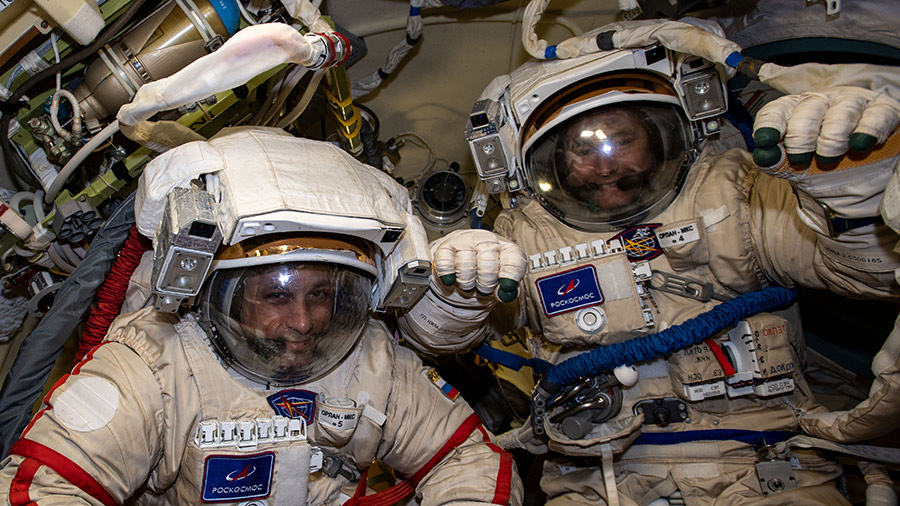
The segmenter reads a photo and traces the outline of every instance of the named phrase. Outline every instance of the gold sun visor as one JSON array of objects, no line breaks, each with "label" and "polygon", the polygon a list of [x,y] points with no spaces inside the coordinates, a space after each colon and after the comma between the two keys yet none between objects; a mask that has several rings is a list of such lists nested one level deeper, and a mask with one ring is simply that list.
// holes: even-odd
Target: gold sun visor
[{"label": "gold sun visor", "polygon": [[638,95],[659,95],[672,97],[677,104],[677,95],[671,83],[657,73],[636,70],[631,72],[620,72],[612,74],[603,74],[591,77],[562,90],[549,98],[539,106],[529,116],[521,131],[521,145],[527,144],[529,138],[555,120],[563,113],[587,101],[592,101],[602,95],[610,93],[627,95],[633,100],[639,100]]},{"label": "gold sun visor", "polygon": [[292,261],[314,261],[334,263],[354,267],[377,277],[375,254],[370,242],[353,237],[334,235],[319,235],[269,234],[248,239],[236,244],[220,249],[212,265],[213,270],[232,268]]}]

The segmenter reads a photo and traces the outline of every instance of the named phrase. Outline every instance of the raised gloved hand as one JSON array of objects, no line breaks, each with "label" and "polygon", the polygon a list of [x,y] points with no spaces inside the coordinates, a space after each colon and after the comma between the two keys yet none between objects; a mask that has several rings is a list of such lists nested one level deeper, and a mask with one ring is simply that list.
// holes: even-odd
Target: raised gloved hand
[{"label": "raised gloved hand", "polygon": [[825,166],[838,164],[849,148],[852,152],[864,153],[885,142],[900,122],[900,103],[883,93],[853,86],[839,86],[820,91],[783,96],[765,105],[756,116],[754,126],[754,139],[758,148],[753,154],[754,161],[765,170],[777,165],[783,156],[779,144],[782,140],[788,163],[793,166],[806,166],[812,162],[815,154],[817,165]]},{"label": "raised gloved hand", "polygon": [[429,290],[423,298],[404,315],[398,318],[399,326],[410,343],[421,351],[433,354],[454,353],[470,349],[478,345],[487,333],[487,317],[498,301],[510,302],[516,299],[527,264],[527,257],[520,247],[492,232],[478,229],[455,230],[432,244],[434,273]]},{"label": "raised gloved hand", "polygon": [[757,114],[754,126],[754,138],[758,146],[753,155],[753,160],[764,172],[790,180],[798,191],[799,215],[804,222],[822,235],[835,237],[846,231],[880,221],[878,208],[882,194],[900,155],[900,132],[895,130],[900,122],[900,102],[884,93],[855,86],[837,86],[818,91],[786,95],[767,104]]},{"label": "raised gloved hand", "polygon": [[446,287],[456,283],[461,290],[469,292],[474,289],[481,295],[490,295],[496,290],[497,297],[504,302],[510,302],[518,296],[518,285],[524,275],[527,259],[523,250],[514,243],[487,230],[475,229],[455,231],[436,241],[432,245],[433,262],[435,274]]}]

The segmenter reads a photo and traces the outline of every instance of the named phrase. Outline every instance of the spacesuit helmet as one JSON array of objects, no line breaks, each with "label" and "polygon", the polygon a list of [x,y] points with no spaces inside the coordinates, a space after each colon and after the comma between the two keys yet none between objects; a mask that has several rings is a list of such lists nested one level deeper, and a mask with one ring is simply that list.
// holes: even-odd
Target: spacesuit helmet
[{"label": "spacesuit helmet", "polygon": [[368,319],[372,287],[377,276],[372,245],[349,237],[296,234],[276,234],[272,236],[262,236],[224,248],[217,256],[217,265],[200,294],[199,304],[201,319],[209,330],[212,344],[222,360],[245,376],[260,382],[289,385],[312,381],[324,375],[347,357],[362,334]]},{"label": "spacesuit helmet", "polygon": [[[712,130],[706,126],[718,124],[707,119],[725,112],[724,91],[718,69],[708,61],[655,47],[594,53],[565,60],[530,61],[490,84],[473,111],[467,132],[480,175],[494,191],[526,189],[548,211],[568,226],[588,232],[603,232],[624,228],[661,212],[676,198],[698,153],[703,137]],[[491,111],[492,100],[502,105],[496,110],[507,111],[507,120],[491,121],[493,117],[478,111]],[[499,140],[503,150],[494,149]],[[503,155],[511,160],[504,164]]]},{"label": "spacesuit helmet", "polygon": [[622,100],[604,104],[595,104],[558,122],[528,143],[523,162],[532,190],[542,203],[572,227],[589,231],[605,231],[630,225],[666,207],[678,195],[689,165],[690,137],[686,119],[678,106],[664,100]]},{"label": "spacesuit helmet", "polygon": [[369,322],[369,311],[412,305],[426,288],[431,271],[428,243],[424,228],[412,213],[407,190],[388,175],[362,163],[331,143],[294,137],[276,129],[249,128],[226,132],[208,141],[187,143],[162,154],[145,167],[136,197],[136,221],[139,230],[155,229],[152,286],[157,310],[172,312],[196,306],[200,325],[206,330],[212,347],[224,365],[254,381],[282,386],[307,383],[323,377],[349,356]]}]

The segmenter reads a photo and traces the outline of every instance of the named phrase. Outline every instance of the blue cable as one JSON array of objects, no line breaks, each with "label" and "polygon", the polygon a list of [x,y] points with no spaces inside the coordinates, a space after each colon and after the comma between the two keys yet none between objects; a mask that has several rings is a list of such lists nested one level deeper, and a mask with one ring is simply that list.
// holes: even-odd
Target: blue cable
[{"label": "blue cable", "polygon": [[471,221],[470,229],[482,229],[482,218],[478,215],[476,210],[472,209],[469,214]]},{"label": "blue cable", "polygon": [[756,147],[755,141],[753,138],[753,118],[751,114],[740,100],[735,92],[730,88],[728,88],[728,99],[729,109],[722,115],[739,130],[744,140],[748,151],[755,151]]},{"label": "blue cable", "polygon": [[673,326],[655,334],[636,338],[623,342],[596,348],[561,362],[547,372],[546,380],[558,385],[567,385],[582,377],[592,376],[618,367],[669,355],[674,352],[698,344],[716,334],[737,324],[742,319],[760,313],[787,306],[797,295],[796,290],[780,287],[770,287],[762,290],[744,294],[720,304],[708,311],[679,325]]}]

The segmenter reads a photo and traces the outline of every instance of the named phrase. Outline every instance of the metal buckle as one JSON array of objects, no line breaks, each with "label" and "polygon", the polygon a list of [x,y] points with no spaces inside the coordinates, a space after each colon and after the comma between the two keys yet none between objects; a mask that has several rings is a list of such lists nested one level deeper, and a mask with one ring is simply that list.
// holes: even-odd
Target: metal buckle
[{"label": "metal buckle", "polygon": [[757,448],[757,458],[756,469],[760,485],[762,495],[776,494],[780,492],[798,487],[792,464],[787,460],[780,459],[776,449],[774,445],[767,445],[763,444]]},{"label": "metal buckle", "polygon": [[561,429],[566,436],[575,439],[580,439],[591,432],[593,424],[601,423],[614,417],[619,413],[622,403],[622,390],[615,378],[602,374],[583,379],[579,382],[565,388],[555,397],[547,403],[546,411],[549,421],[554,424],[559,423]]},{"label": "metal buckle", "polygon": [[650,281],[650,287],[661,292],[669,293],[689,298],[703,302],[708,302],[712,299],[723,301],[729,300],[731,298],[715,291],[712,284],[704,283],[677,275],[656,270],[653,269]]}]

